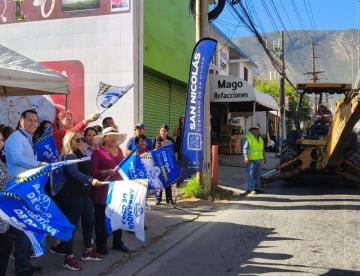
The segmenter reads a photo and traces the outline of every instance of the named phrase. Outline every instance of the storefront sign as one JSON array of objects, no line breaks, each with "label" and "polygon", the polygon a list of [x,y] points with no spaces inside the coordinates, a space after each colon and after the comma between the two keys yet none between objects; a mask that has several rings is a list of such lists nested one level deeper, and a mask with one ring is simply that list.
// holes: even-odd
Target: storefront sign
[{"label": "storefront sign", "polygon": [[237,78],[229,76],[212,75],[210,84],[211,102],[248,102],[255,101],[255,93],[253,89],[248,82],[242,79]]},{"label": "storefront sign", "polygon": [[0,24],[4,24],[25,22],[45,20],[90,16],[98,16],[121,12],[125,12],[126,13],[130,11],[130,0],[25,0],[0,0]]}]

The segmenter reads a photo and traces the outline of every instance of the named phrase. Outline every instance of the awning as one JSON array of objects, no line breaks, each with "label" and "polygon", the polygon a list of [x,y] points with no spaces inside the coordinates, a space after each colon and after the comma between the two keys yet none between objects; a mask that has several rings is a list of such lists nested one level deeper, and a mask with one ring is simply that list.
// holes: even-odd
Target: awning
[{"label": "awning", "polygon": [[278,110],[278,105],[275,99],[270,95],[254,89],[255,93],[256,102],[261,105],[271,110]]},{"label": "awning", "polygon": [[212,75],[210,85],[211,103],[223,103],[229,106],[229,111],[232,112],[252,112],[254,109],[254,102],[256,111],[263,111],[278,110],[278,106],[275,100],[272,96],[256,90],[246,81],[232,76]]},{"label": "awning", "polygon": [[0,45],[0,96],[23,96],[38,95],[61,94],[69,94],[69,89],[68,78],[63,75],[44,66],[12,50]]}]

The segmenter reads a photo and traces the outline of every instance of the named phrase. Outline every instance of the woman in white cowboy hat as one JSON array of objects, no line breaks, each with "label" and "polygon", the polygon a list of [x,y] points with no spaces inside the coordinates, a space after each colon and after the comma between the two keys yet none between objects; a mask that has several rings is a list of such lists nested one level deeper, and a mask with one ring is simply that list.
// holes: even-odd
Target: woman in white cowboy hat
[{"label": "woman in white cowboy hat", "polygon": [[[123,153],[119,146],[126,138],[126,134],[120,134],[114,127],[106,127],[100,135],[95,136],[95,143],[100,146],[96,149],[95,149],[91,157],[92,175],[100,180],[120,180],[121,178],[120,174],[116,171],[114,169],[124,157]],[[108,190],[108,186],[101,186],[92,188],[92,198],[94,207],[95,221],[95,229],[97,252],[103,255],[109,254],[106,244],[107,244],[107,235],[105,225],[105,217],[106,199]],[[112,248],[126,253],[130,250],[123,244],[122,237],[122,230],[117,230],[113,232],[113,244]]]}]

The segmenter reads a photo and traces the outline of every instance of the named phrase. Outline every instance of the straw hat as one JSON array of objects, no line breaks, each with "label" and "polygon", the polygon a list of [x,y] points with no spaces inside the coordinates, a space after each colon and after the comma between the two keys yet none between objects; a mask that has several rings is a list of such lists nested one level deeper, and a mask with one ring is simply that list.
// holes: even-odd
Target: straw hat
[{"label": "straw hat", "polygon": [[94,137],[96,145],[102,145],[105,136],[111,136],[116,137],[118,144],[122,144],[125,140],[127,136],[126,134],[122,134],[118,132],[112,127],[108,127],[104,129],[103,128],[102,134],[97,135]]}]

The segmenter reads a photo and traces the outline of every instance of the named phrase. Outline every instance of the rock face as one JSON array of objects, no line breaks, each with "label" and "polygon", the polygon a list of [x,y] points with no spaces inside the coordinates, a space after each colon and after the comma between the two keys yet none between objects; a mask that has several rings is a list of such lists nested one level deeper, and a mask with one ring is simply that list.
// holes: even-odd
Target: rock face
[{"label": "rock face", "polygon": [[[302,73],[312,71],[312,52],[311,41],[319,45],[315,47],[316,65],[316,71],[325,71],[325,74],[319,74],[320,81],[333,82],[342,82],[353,83],[356,78],[358,70],[358,34],[357,30],[345,30],[341,31],[289,31],[285,36],[285,59],[288,75],[294,83],[310,81],[311,75],[305,75]],[[269,77],[271,71],[274,71],[269,60],[260,44],[254,36],[233,39],[234,41],[258,66],[257,73],[261,74],[265,74]],[[272,32],[264,35],[268,43],[272,48],[278,46],[279,37],[279,33]],[[275,74],[272,74],[273,79]]]}]

